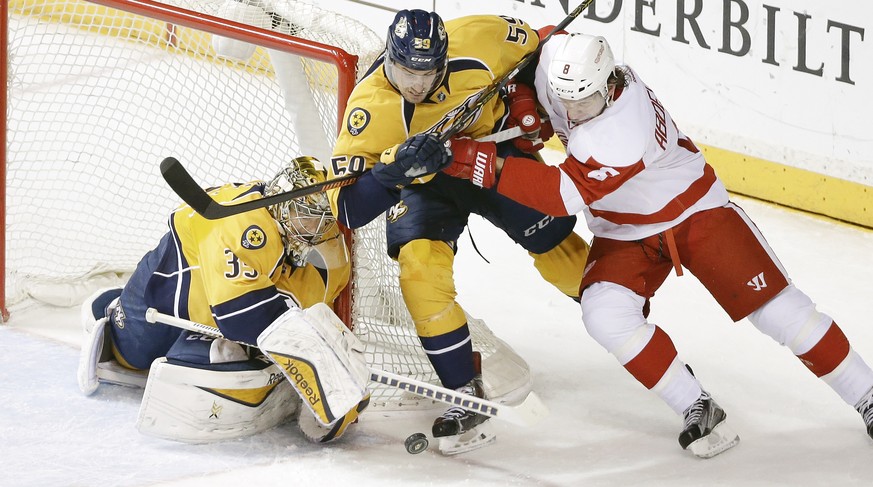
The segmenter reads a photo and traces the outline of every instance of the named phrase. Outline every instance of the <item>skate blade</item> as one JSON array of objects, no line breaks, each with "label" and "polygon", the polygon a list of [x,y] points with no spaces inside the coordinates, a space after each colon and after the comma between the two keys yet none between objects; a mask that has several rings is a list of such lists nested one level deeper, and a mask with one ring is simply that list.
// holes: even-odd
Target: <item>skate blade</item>
[{"label": "skate blade", "polygon": [[699,439],[691,443],[688,448],[694,455],[700,458],[711,458],[737,445],[740,439],[737,433],[724,421],[714,427],[710,434]]},{"label": "skate blade", "polygon": [[448,436],[439,438],[439,450],[441,454],[449,456],[472,451],[490,445],[496,441],[496,435],[491,428],[490,421],[486,421],[473,429],[459,435]]}]

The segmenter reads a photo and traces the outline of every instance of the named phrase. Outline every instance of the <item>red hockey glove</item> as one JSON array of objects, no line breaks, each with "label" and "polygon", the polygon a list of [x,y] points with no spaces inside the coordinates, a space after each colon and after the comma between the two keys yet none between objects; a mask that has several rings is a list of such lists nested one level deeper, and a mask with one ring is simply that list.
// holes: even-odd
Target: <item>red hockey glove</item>
[{"label": "red hockey glove", "polygon": [[537,103],[535,91],[526,85],[511,81],[506,85],[509,114],[507,125],[508,128],[520,126],[524,135],[513,140],[515,146],[520,150],[526,153],[531,153],[541,150],[544,146],[543,142],[553,135],[551,124],[544,132],[537,107]]},{"label": "red hockey glove", "polygon": [[[549,24],[542,27],[536,30],[540,41],[541,42],[555,29],[556,25]],[[561,31],[556,31],[554,35],[567,34],[569,33],[565,30],[559,30]]]},{"label": "red hockey glove", "polygon": [[453,161],[443,172],[450,176],[463,179],[468,179],[474,184],[483,188],[492,188],[496,182],[495,165],[497,155],[496,144],[492,142],[479,142],[467,137],[452,138],[450,147],[453,157]]}]

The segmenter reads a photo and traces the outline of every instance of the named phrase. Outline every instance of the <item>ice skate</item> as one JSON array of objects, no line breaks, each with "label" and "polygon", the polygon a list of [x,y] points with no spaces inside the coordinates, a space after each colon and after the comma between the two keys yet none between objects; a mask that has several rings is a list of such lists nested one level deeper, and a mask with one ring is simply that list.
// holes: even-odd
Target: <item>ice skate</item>
[{"label": "ice skate", "polygon": [[871,388],[861,399],[855,406],[855,408],[861,415],[865,423],[867,432],[870,437],[873,438],[873,388]]},{"label": "ice skate", "polygon": [[[489,417],[481,414],[466,410],[460,407],[451,407],[433,422],[432,432],[433,436],[440,439],[439,450],[446,455],[452,455],[478,449],[494,442],[496,438],[490,427]],[[484,390],[481,376],[477,375],[472,381],[456,390],[462,393],[485,398]]]},{"label": "ice skate", "polygon": [[739,442],[739,436],[726,423],[726,413],[711,397],[708,393],[703,392],[699,398],[684,411],[684,428],[680,434],[678,440],[683,449],[690,449],[693,454],[701,458],[710,458],[731,448]]}]

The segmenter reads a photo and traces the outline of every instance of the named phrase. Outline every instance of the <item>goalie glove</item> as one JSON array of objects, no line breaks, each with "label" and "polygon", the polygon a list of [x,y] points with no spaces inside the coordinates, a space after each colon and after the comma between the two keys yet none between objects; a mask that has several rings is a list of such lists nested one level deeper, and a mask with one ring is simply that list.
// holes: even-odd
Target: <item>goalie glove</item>
[{"label": "goalie glove", "polygon": [[550,121],[542,122],[538,111],[535,91],[527,85],[511,81],[506,87],[508,106],[508,112],[507,128],[520,127],[523,132],[523,136],[513,139],[514,145],[520,150],[529,154],[541,150],[544,146],[544,141],[548,140],[554,133]]},{"label": "goalie glove", "polygon": [[386,150],[381,155],[380,162],[375,165],[371,171],[373,175],[383,186],[394,189],[409,185],[417,178],[438,172],[447,166],[451,161],[451,153],[435,134],[418,134],[408,139],[403,143]]},{"label": "goalie glove", "polygon": [[453,155],[453,160],[450,166],[442,171],[446,174],[453,177],[470,180],[475,185],[486,189],[494,186],[496,182],[496,170],[495,166],[497,155],[496,143],[492,142],[478,142],[473,139],[465,137],[452,138],[450,147]]}]

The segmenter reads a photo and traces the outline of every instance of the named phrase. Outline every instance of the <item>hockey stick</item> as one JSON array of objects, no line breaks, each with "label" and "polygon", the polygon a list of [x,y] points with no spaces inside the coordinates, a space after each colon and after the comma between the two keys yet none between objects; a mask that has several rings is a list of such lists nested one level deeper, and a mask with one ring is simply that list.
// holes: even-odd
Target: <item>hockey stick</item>
[{"label": "hockey stick", "polygon": [[[478,142],[490,142],[499,143],[516,138],[525,133],[519,125],[511,128],[507,129],[488,135],[475,139]],[[541,124],[549,121],[548,117],[541,118]]]},{"label": "hockey stick", "polygon": [[[219,203],[210,197],[189,174],[178,160],[168,156],[161,163],[161,172],[166,182],[183,201],[206,219],[219,219],[269,206],[305,196],[313,193],[346,186],[355,183],[365,172],[351,174],[305,187],[251,201],[226,205]],[[464,108],[447,129],[439,134],[440,141],[445,142],[466,128],[493,97],[532,60],[538,55],[543,45],[551,39],[555,32],[563,30],[585,10],[595,0],[584,0],[545,37],[541,40],[536,49],[526,55],[508,72],[480,91],[475,103]]]},{"label": "hockey stick", "polygon": [[199,214],[208,219],[218,219],[262,208],[319,192],[344,186],[354,183],[362,174],[351,174],[294,190],[265,197],[255,200],[228,205],[224,205],[214,200],[193,178],[179,161],[172,157],[167,157],[160,164],[161,173],[167,183],[180,198]]},{"label": "hockey stick", "polygon": [[[382,384],[420,396],[450,405],[459,407],[521,426],[532,426],[548,415],[548,409],[534,392],[530,392],[523,402],[514,406],[499,403],[415,379],[370,367],[370,381]],[[148,323],[161,323],[178,328],[218,338],[226,339],[218,329],[207,325],[158,312],[155,308],[147,308],[145,316]],[[257,349],[260,347],[244,342],[234,341],[240,344]]]},{"label": "hockey stick", "polygon": [[563,30],[585,10],[595,0],[584,0],[561,21],[546,37],[541,40],[536,49],[523,57],[511,70],[482,90],[477,98],[475,104],[466,108],[455,120],[450,127],[440,134],[440,140],[445,142],[468,126],[478,114],[482,107],[487,103],[513,78],[533,59],[538,56],[544,44],[550,40],[555,33]]},{"label": "hockey stick", "polygon": [[[355,173],[304,187],[250,201],[226,205],[215,201],[193,178],[179,161],[173,157],[167,157],[161,162],[160,167],[164,179],[175,193],[196,212],[205,218],[210,220],[219,219],[262,208],[311,194],[352,184],[360,178],[364,173]],[[522,135],[521,127],[517,126],[477,139],[482,142],[490,141],[499,143]]]}]

